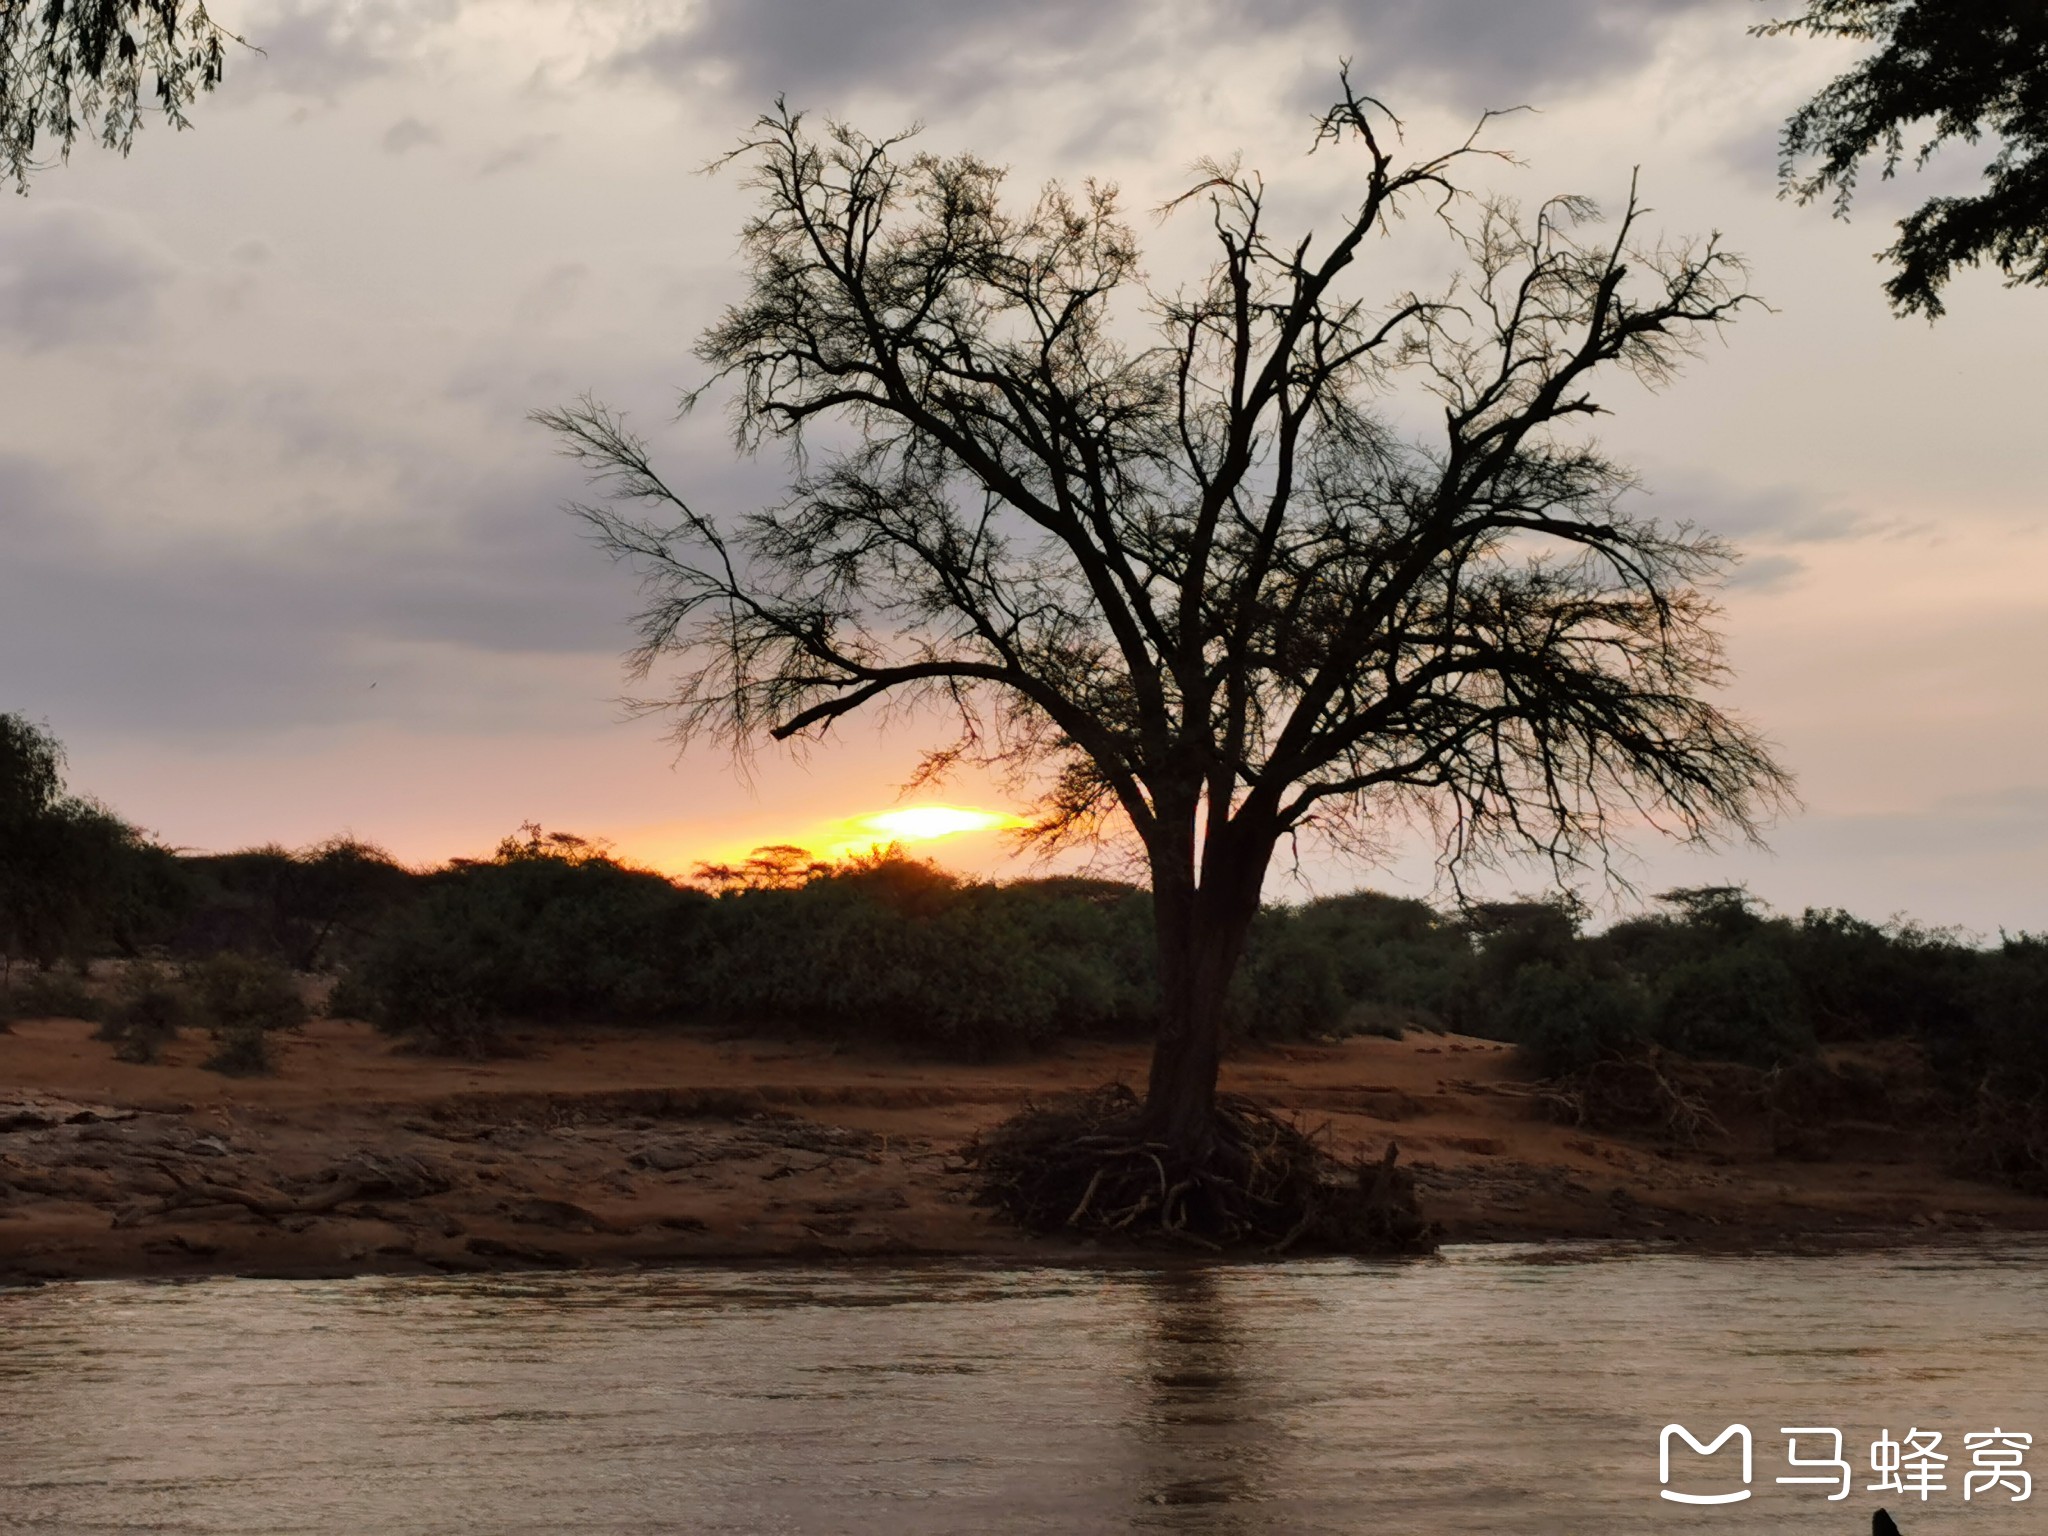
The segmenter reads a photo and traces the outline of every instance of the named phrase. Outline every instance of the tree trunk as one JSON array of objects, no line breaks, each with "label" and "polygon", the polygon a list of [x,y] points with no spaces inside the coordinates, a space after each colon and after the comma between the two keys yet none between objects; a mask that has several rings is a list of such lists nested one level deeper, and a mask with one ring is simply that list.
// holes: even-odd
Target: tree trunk
[{"label": "tree trunk", "polygon": [[1194,1162],[1206,1161],[1214,1148],[1214,1114],[1228,988],[1245,950],[1271,845],[1262,849],[1210,848],[1204,857],[1199,887],[1191,870],[1154,869],[1154,904],[1161,987],[1161,1016],[1144,1109],[1145,1134]]}]

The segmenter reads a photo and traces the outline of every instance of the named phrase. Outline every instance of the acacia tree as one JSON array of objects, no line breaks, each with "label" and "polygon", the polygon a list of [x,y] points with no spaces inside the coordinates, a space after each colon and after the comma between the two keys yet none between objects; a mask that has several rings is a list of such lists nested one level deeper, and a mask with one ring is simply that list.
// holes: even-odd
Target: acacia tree
[{"label": "acacia tree", "polygon": [[[936,157],[835,124],[818,137],[781,104],[739,149],[762,207],[744,231],[750,291],[702,336],[697,354],[731,385],[738,447],[788,450],[788,496],[738,517],[702,508],[669,485],[620,416],[591,400],[538,416],[610,494],[575,510],[647,583],[635,672],[673,661],[678,733],[732,744],[823,735],[842,716],[890,701],[943,708],[960,730],[921,773],[969,760],[1037,772],[1045,839],[1093,835],[1119,816],[1144,852],[1153,888],[1163,1006],[1143,1117],[1144,1134],[1197,1162],[1212,1155],[1224,1002],[1277,844],[1305,827],[1353,837],[1416,811],[1434,819],[1453,867],[1516,846],[1578,863],[1644,819],[1694,839],[1728,826],[1748,833],[1783,781],[1756,736],[1704,697],[1722,670],[1703,590],[1728,556],[1719,543],[1629,511],[1630,475],[1572,427],[1596,414],[1595,379],[1618,372],[1654,383],[1745,302],[1738,263],[1714,243],[1648,245],[1634,197],[1607,239],[1592,242],[1590,205],[1558,198],[1526,218],[1505,202],[1468,205],[1452,174],[1476,146],[1397,164],[1390,115],[1347,83],[1316,141],[1361,152],[1359,201],[1328,242],[1271,233],[1258,178],[1215,164],[1188,198],[1208,207],[1217,254],[1204,282],[1175,292],[1151,291],[1110,187],[1047,188],[1023,209],[1001,202],[1002,171],[970,155]],[[1466,268],[1446,294],[1371,307],[1339,283],[1373,238],[1420,198],[1447,219]],[[1427,437],[1406,436],[1386,411],[1391,390],[1411,377],[1435,398]],[[1149,341],[1126,339],[1125,322],[1148,315]]]},{"label": "acacia tree", "polygon": [[1789,119],[1782,137],[1784,186],[1802,203],[1832,191],[1837,216],[1846,216],[1861,166],[1875,158],[1888,179],[1906,158],[1907,129],[1927,124],[1914,164],[1921,167],[1944,142],[1993,139],[1998,151],[1984,171],[1984,186],[1973,194],[1932,196],[1899,223],[1897,241],[1880,255],[1895,267],[1885,286],[1895,312],[1936,318],[1945,310],[1939,294],[1957,268],[1991,261],[2012,286],[2048,284],[2048,8],[2038,0],[1813,0],[1800,15],[1755,28],[1763,36],[1794,32],[1869,41],[1875,49],[1821,90]]},{"label": "acacia tree", "polygon": [[222,79],[227,42],[237,40],[211,20],[202,0],[0,0],[0,164],[24,192],[39,142],[51,142],[65,155],[81,133],[96,129],[104,146],[127,152],[144,117],[146,95],[174,126],[187,127],[185,108]]}]

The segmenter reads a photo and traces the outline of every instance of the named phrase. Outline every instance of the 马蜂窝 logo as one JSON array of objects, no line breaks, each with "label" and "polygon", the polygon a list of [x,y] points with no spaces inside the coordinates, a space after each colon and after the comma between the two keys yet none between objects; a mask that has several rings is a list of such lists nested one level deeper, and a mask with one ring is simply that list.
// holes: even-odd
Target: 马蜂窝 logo
[{"label": "\u9a6c\u8702\u7a9d logo", "polygon": [[1703,1443],[1681,1424],[1669,1423],[1663,1429],[1660,1436],[1660,1483],[1667,1485],[1671,1482],[1671,1449],[1674,1436],[1681,1439],[1701,1456],[1711,1456],[1731,1439],[1739,1440],[1741,1455],[1741,1489],[1709,1494],[1686,1493],[1664,1485],[1659,1491],[1664,1500],[1693,1505],[1719,1505],[1750,1499],[1753,1464],[1753,1445],[1750,1429],[1741,1423],[1728,1425],[1712,1442]]},{"label": "\u9a6c\u8702\u7a9d logo", "polygon": [[[1900,1441],[1883,1429],[1869,1443],[1869,1467],[1876,1477],[1863,1486],[1871,1493],[1890,1492],[1927,1501],[1954,1488],[1948,1479],[1960,1471],[1962,1501],[1992,1500],[2016,1503],[2032,1499],[2032,1477],[2022,1464],[2034,1441],[2031,1433],[1997,1428],[1960,1435],[1971,1465],[1950,1470],[1951,1453],[1940,1448],[1954,1442],[1942,1432],[1915,1426]],[[1754,1449],[1748,1425],[1732,1423],[1706,1443],[1681,1424],[1670,1423],[1663,1427],[1659,1439],[1659,1497],[1687,1505],[1723,1505],[1745,1501],[1752,1496]],[[1807,1425],[1780,1427],[1789,1474],[1775,1477],[1775,1484],[1825,1488],[1828,1501],[1848,1500],[1855,1476],[1843,1431],[1837,1427]],[[1672,1440],[1679,1439],[1700,1457],[1711,1457],[1734,1439],[1740,1443],[1740,1486],[1729,1486],[1734,1470],[1732,1456],[1712,1465],[1690,1463],[1681,1468],[1680,1484],[1719,1485],[1715,1492],[1692,1492],[1672,1487]]]}]

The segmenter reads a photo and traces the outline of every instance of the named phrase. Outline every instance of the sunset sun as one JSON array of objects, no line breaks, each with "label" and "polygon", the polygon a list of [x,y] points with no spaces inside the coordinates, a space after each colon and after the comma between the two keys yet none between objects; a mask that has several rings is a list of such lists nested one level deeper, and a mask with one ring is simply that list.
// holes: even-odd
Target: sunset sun
[{"label": "sunset sun", "polygon": [[937,804],[900,807],[890,810],[849,817],[830,826],[814,847],[826,858],[844,858],[893,844],[920,845],[972,834],[1012,829],[1026,824],[1024,817],[958,805]]},{"label": "sunset sun", "polygon": [[1021,818],[1003,813],[995,813],[954,806],[935,805],[903,808],[856,818],[850,824],[850,829],[892,841],[908,842],[937,840],[963,833],[1007,829],[1021,824]]}]

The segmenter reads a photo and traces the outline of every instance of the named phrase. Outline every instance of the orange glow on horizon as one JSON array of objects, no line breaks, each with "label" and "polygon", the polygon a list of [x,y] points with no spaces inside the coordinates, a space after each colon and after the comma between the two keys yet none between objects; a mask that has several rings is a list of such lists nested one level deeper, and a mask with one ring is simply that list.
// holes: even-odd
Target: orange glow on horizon
[{"label": "orange glow on horizon", "polygon": [[624,846],[652,866],[682,877],[701,864],[738,864],[759,847],[798,847],[821,861],[833,862],[899,843],[909,852],[940,842],[1029,826],[1028,817],[955,804],[940,803],[905,806],[791,827],[762,823],[722,829],[676,827],[644,828],[621,839]]},{"label": "orange glow on horizon", "polygon": [[1025,819],[1011,814],[979,810],[968,807],[942,804],[906,807],[850,818],[834,825],[812,850],[821,856],[835,859],[894,843],[906,845],[933,842],[972,833],[1008,830],[1028,824]]}]

